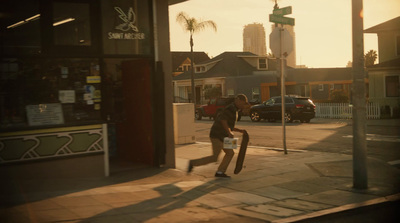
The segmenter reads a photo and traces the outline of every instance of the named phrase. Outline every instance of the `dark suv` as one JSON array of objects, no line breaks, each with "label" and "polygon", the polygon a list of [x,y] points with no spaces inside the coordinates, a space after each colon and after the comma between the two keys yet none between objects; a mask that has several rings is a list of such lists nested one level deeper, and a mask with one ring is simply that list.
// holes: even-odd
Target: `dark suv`
[{"label": "dark suv", "polygon": [[[315,117],[315,105],[312,100],[306,97],[296,96],[285,96],[285,122],[291,122],[294,120],[299,120],[302,122],[310,122],[311,119]],[[250,117],[253,122],[257,122],[263,119],[270,121],[281,119],[282,115],[281,100],[281,96],[277,96],[269,99],[261,104],[255,105],[251,107],[250,112]]]}]

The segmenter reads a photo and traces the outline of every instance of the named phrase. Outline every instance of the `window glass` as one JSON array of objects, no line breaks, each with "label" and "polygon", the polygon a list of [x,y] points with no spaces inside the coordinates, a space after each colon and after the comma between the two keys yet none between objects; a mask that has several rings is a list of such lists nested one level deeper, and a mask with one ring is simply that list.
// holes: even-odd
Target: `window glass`
[{"label": "window glass", "polygon": [[399,34],[396,38],[396,42],[397,52],[397,56],[400,56],[400,36]]},{"label": "window glass", "polygon": [[[24,1],[23,4],[19,1],[3,0],[6,2],[1,2],[0,25],[0,53],[8,55],[13,54],[39,54],[41,51],[41,45],[40,22],[39,5],[38,1]],[[3,6],[7,4],[7,8]]]},{"label": "window glass", "polygon": [[59,2],[54,2],[53,9],[53,17],[54,39],[54,44],[58,45],[91,46],[91,34],[90,21],[89,4],[81,3]]},{"label": "window glass", "polygon": [[252,88],[252,100],[256,100],[261,98],[260,97],[259,90],[261,89],[257,88]]},{"label": "window glass", "polygon": [[386,97],[398,97],[400,96],[399,90],[400,92],[399,85],[399,76],[387,76],[385,77],[386,89]]},{"label": "window glass", "polygon": [[49,59],[49,60],[33,58],[3,58],[1,62],[0,103],[0,129],[24,128],[34,126],[72,125],[78,124],[95,123],[101,120],[101,91],[100,86],[101,80],[100,76],[99,63],[97,59]]},{"label": "window glass", "polygon": [[259,60],[259,69],[267,69],[267,66],[266,59],[264,58],[260,59]]}]

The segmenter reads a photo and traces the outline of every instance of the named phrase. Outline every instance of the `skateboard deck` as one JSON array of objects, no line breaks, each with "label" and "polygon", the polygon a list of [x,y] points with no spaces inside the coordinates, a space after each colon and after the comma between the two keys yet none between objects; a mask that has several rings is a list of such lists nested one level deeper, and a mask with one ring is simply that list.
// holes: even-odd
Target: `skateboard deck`
[{"label": "skateboard deck", "polygon": [[249,136],[246,130],[243,133],[243,135],[241,145],[239,150],[239,154],[238,155],[234,172],[234,174],[238,174],[242,170],[245,156],[249,140]]}]

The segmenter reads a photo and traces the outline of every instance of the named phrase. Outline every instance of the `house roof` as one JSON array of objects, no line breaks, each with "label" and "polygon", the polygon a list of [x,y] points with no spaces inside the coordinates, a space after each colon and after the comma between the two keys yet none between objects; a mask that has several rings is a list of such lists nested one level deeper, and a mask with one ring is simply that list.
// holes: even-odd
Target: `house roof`
[{"label": "house roof", "polygon": [[400,30],[400,16],[393,19],[389,20],[385,22],[374,26],[364,30],[364,33],[377,33],[387,31]]},{"label": "house roof", "polygon": [[298,83],[304,83],[312,81],[312,82],[325,81],[347,80],[351,80],[352,78],[352,68],[303,68],[299,69],[289,69],[287,70],[288,74],[286,80],[289,81],[295,81]]},{"label": "house roof", "polygon": [[[190,52],[180,51],[174,51],[176,52],[171,52],[172,62],[172,67],[173,71],[177,70],[180,65],[188,58],[191,58],[191,54]],[[208,55],[204,52],[193,52],[194,62],[196,64],[197,64],[210,59]]]},{"label": "house roof", "polygon": [[376,64],[372,66],[368,67],[368,69],[392,69],[390,68],[400,69],[400,58],[398,58],[391,60],[382,62],[378,64]]},{"label": "house roof", "polygon": [[[197,79],[217,77],[242,76],[252,74],[257,68],[252,66],[239,56],[252,56],[256,54],[248,52],[225,52],[209,60],[205,61],[201,63],[196,63],[196,65],[202,65],[213,63],[217,63],[211,69],[205,72],[201,73],[194,73],[194,78]],[[191,74],[189,70],[177,76],[173,77],[173,80],[186,80],[191,78]]]}]

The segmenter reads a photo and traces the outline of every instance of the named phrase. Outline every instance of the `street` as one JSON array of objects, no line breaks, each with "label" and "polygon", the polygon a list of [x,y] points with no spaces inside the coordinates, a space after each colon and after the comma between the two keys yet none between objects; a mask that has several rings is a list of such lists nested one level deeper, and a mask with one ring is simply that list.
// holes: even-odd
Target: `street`
[{"label": "street", "polygon": [[[309,123],[299,123],[301,122],[286,123],[286,146],[289,154],[291,150],[302,150],[352,154],[353,144],[352,135],[353,129],[351,124],[351,120],[329,119],[321,119],[315,118]],[[400,129],[398,125],[389,126],[385,125],[367,125],[367,153],[369,158],[376,158],[394,165],[398,165],[400,158]],[[277,149],[283,149],[283,130],[281,122],[270,123],[265,121],[253,122],[247,117],[242,117],[241,121],[237,122],[236,127],[247,130],[249,134],[250,138],[249,146],[258,147],[265,147]],[[197,142],[209,142],[209,133],[213,120],[206,119],[195,122],[196,138]],[[236,133],[236,137],[240,137],[240,133]]]}]

